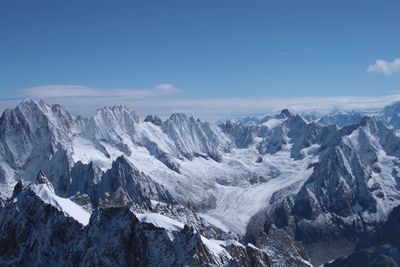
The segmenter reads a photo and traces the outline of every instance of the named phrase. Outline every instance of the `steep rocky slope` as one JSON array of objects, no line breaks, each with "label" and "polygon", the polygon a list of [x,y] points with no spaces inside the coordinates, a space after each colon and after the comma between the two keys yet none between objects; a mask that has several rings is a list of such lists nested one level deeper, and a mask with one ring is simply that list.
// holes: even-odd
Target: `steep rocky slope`
[{"label": "steep rocky slope", "polygon": [[[331,257],[350,252],[358,241],[365,239],[373,239],[380,230],[391,209],[400,203],[398,170],[399,172],[399,146],[400,140],[396,133],[374,119],[365,117],[360,124],[342,128],[323,143],[320,148],[320,160],[314,167],[313,173],[300,189],[298,193],[277,203],[273,213],[275,220],[279,226],[292,229],[297,240],[302,240],[308,247],[315,262],[319,263]],[[320,251],[320,246],[325,246],[327,254]]]},{"label": "steep rocky slope", "polygon": [[[37,177],[35,183],[25,185],[21,182],[17,182],[12,196],[0,210],[0,265],[5,266],[38,265],[47,266],[202,266],[271,266],[271,262],[274,258],[272,251],[277,249],[272,245],[266,244],[257,247],[249,244],[245,246],[233,240],[217,240],[206,238],[202,233],[202,228],[195,228],[156,212],[136,212],[133,206],[125,204],[99,207],[92,212],[68,199],[57,196],[52,185],[41,171]],[[306,255],[299,256],[294,254],[307,267],[307,259]],[[285,260],[274,259],[283,265]],[[290,258],[289,252],[285,258]]]},{"label": "steep rocky slope", "polygon": [[[307,264],[307,258],[296,242],[302,241],[315,263],[323,263],[340,255],[348,255],[357,243],[364,239],[375,240],[392,208],[399,204],[400,141],[396,124],[397,103],[370,117],[359,118],[364,113],[336,112],[331,119],[319,117],[308,119],[285,110],[276,115],[245,123],[229,121],[216,125],[177,113],[163,121],[156,116],[149,116],[142,122],[133,108],[121,106],[101,108],[92,118],[74,117],[58,105],[49,105],[41,101],[25,100],[14,109],[6,110],[0,118],[0,204],[2,211],[12,215],[3,216],[10,226],[13,215],[17,218],[25,199],[43,200],[44,195],[51,197],[50,205],[63,214],[68,214],[61,204],[70,201],[86,213],[93,213],[89,226],[84,227],[79,219],[74,233],[82,237],[79,241],[66,238],[66,244],[86,250],[97,237],[93,216],[102,218],[100,222],[111,220],[108,213],[113,213],[120,220],[143,229],[143,221],[138,214],[157,214],[176,221],[182,226],[173,240],[158,240],[166,246],[182,247],[185,256],[177,255],[182,252],[168,249],[176,262],[196,265],[198,262],[190,251],[201,250],[203,239],[211,240],[220,239],[217,243],[224,256],[213,257],[203,251],[212,264],[233,264],[232,259],[251,265],[259,261],[285,265]],[[79,250],[69,251],[67,256],[94,264],[95,254],[81,256]],[[123,256],[111,260],[124,266],[131,252],[120,246]],[[272,231],[264,231],[266,213],[270,215],[275,225]],[[124,231],[116,220],[114,226],[102,225],[104,231]],[[147,229],[139,234],[147,237],[146,242],[154,243],[154,233]],[[17,225],[12,226],[24,231],[32,232],[30,224]],[[164,229],[157,236],[176,235]],[[116,240],[123,243],[126,237],[116,235]],[[112,245],[103,240],[97,240],[106,247]],[[23,256],[16,256],[9,262],[16,262]],[[137,237],[139,232],[131,230],[130,235]],[[278,255],[287,246],[284,258]],[[187,228],[199,235],[188,235]],[[257,246],[243,245],[250,241]],[[41,240],[41,244],[54,241]],[[93,254],[101,248],[93,248]]]},{"label": "steep rocky slope", "polygon": [[376,241],[360,243],[358,245],[356,251],[347,257],[338,259],[331,263],[324,265],[327,267],[356,267],[360,266],[370,267],[374,266],[391,267],[400,266],[400,206],[396,206],[390,214],[388,220],[387,220],[379,237]]}]

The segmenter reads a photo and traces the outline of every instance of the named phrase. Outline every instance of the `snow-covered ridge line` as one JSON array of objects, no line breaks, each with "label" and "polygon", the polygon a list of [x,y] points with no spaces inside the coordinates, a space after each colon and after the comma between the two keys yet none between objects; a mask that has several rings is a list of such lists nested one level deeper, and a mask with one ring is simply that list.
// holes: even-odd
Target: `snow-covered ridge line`
[{"label": "snow-covered ridge line", "polygon": [[[156,226],[156,227],[163,228],[170,231],[180,231],[184,228],[184,224],[163,215],[156,213],[134,213],[135,215],[141,222],[150,223]],[[231,260],[232,256],[220,245],[223,241],[218,242],[217,240],[210,240],[205,237],[201,234],[201,240],[207,247],[212,254],[217,258],[223,257]]]},{"label": "snow-covered ridge line", "polygon": [[[400,106],[385,109],[383,114],[366,117],[353,113],[335,112],[330,120],[321,121],[309,120],[286,109],[258,124],[237,123],[230,121],[217,125],[200,121],[182,114],[174,114],[166,121],[150,116],[141,122],[134,109],[119,106],[102,108],[91,118],[73,118],[60,105],[49,106],[43,102],[25,101],[16,108],[3,113],[0,119],[0,182],[3,196],[11,196],[15,182],[21,179],[32,181],[39,170],[43,170],[36,178],[39,184],[32,187],[36,195],[62,212],[54,215],[71,222],[70,216],[82,225],[98,223],[96,215],[90,220],[90,213],[81,213],[70,199],[85,206],[89,203],[98,216],[113,216],[114,211],[122,219],[150,230],[162,233],[166,242],[179,242],[182,235],[193,237],[201,248],[209,241],[210,250],[228,259],[223,249],[233,256],[230,246],[263,254],[259,247],[239,246],[234,242],[216,242],[212,240],[237,238],[255,243],[268,220],[266,215],[273,216],[277,226],[292,229],[296,236],[307,242],[317,242],[338,236],[337,226],[351,227],[347,230],[357,237],[364,228],[354,230],[350,225],[368,224],[369,229],[379,229],[379,223],[400,200],[399,180],[400,166],[400,139],[397,132],[400,127]],[[112,232],[116,224],[112,226],[103,225]],[[135,211],[126,213],[124,207]],[[318,231],[329,226],[329,231]],[[278,233],[279,238],[285,238],[283,233]]]},{"label": "snow-covered ridge line", "polygon": [[66,215],[73,218],[78,222],[85,226],[89,224],[91,214],[83,208],[67,198],[63,198],[58,196],[45,184],[34,184],[29,186],[44,202],[51,205],[55,207]]},{"label": "snow-covered ridge line", "polygon": [[[318,147],[318,142],[320,127],[307,124],[302,118],[284,110],[261,127],[250,127],[232,124],[218,126],[179,114],[174,114],[164,122],[151,118],[141,123],[134,109],[121,106],[101,108],[91,119],[73,118],[59,106],[50,106],[42,102],[26,100],[15,109],[3,114],[0,127],[4,127],[4,136],[0,140],[0,154],[15,173],[11,180],[21,176],[28,180],[35,175],[39,169],[45,169],[57,192],[70,197],[78,191],[99,198],[105,191],[116,191],[117,184],[126,189],[124,180],[125,175],[121,176],[122,181],[117,183],[110,181],[97,195],[90,191],[99,184],[103,184],[101,171],[105,172],[111,168],[114,161],[122,155],[139,171],[144,173],[167,190],[177,199],[183,202],[189,201],[226,225],[230,225],[230,230],[243,234],[251,217],[260,210],[268,206],[268,201],[275,191],[306,180],[312,169],[306,169],[308,165],[316,161],[315,151]],[[231,207],[225,207],[230,199],[242,199]],[[83,162],[85,170],[76,170],[78,161]],[[82,181],[82,175],[89,175],[86,180]],[[89,164],[95,165],[90,171]],[[241,217],[235,218],[238,211]],[[22,148],[20,143],[27,143]],[[302,133],[303,128],[309,131]],[[237,223],[232,224],[234,217]]]},{"label": "snow-covered ridge line", "polygon": [[[44,176],[38,176],[38,181],[25,187],[22,182],[17,183],[13,196],[0,209],[0,228],[2,235],[0,242],[1,252],[0,265],[39,265],[43,264],[47,266],[62,265],[68,262],[93,266],[101,263],[116,266],[223,266],[240,261],[251,261],[250,255],[237,253],[233,256],[224,248],[217,243],[201,235],[193,229],[165,216],[155,213],[138,213],[132,212],[132,207],[123,206],[117,207],[103,207],[93,210],[93,217],[86,226],[82,228],[82,222],[76,221],[78,214],[72,214],[70,209],[73,205],[66,203],[64,198],[56,196],[52,189],[51,185]],[[268,261],[265,259],[260,266],[267,266]],[[255,252],[262,254],[256,247]]]},{"label": "snow-covered ridge line", "polygon": [[141,222],[150,223],[156,226],[157,227],[164,228],[168,230],[175,231],[179,231],[183,229],[184,225],[184,224],[165,216],[157,213],[134,213],[135,215]]}]

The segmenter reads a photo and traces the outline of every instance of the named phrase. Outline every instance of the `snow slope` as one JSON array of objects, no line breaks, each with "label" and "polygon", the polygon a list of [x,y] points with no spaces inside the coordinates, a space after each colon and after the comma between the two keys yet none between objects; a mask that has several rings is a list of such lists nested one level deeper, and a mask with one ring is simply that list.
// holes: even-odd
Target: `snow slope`
[{"label": "snow slope", "polygon": [[54,191],[45,184],[39,184],[37,185],[31,185],[31,189],[46,203],[51,205],[55,207],[60,211],[61,211],[68,216],[73,218],[80,223],[85,226],[89,223],[90,217],[92,215],[80,206],[73,202],[69,199],[60,197],[55,194]]},{"label": "snow slope", "polygon": [[[184,228],[184,224],[163,215],[156,213],[134,213],[141,222],[150,223],[156,226],[156,227],[163,228],[169,231],[180,231]],[[211,253],[213,254],[216,259],[223,258],[230,259],[231,255],[220,245],[218,241],[210,240],[201,235],[201,240]]]},{"label": "snow slope", "polygon": [[[38,171],[43,169],[53,184],[56,192],[65,196],[73,195],[76,189],[94,190],[97,184],[101,184],[101,173],[96,177],[71,177],[71,170],[79,160],[84,165],[93,164],[103,172],[110,169],[114,161],[122,155],[140,171],[165,188],[177,200],[183,204],[190,202],[190,204],[216,222],[226,226],[229,230],[241,235],[245,233],[247,223],[254,214],[268,207],[270,198],[275,191],[305,180],[310,173],[307,169],[308,164],[317,160],[315,156],[308,155],[300,160],[294,160],[291,154],[293,144],[275,148],[276,153],[267,153],[260,155],[258,144],[271,134],[274,142],[290,142],[292,137],[288,136],[296,123],[306,123],[287,110],[265,122],[267,126],[242,126],[234,124],[229,125],[238,138],[244,134],[241,144],[221,127],[181,114],[174,114],[165,121],[157,120],[141,121],[133,108],[119,106],[102,108],[91,118],[74,118],[59,106],[50,106],[44,103],[29,100],[22,103],[15,109],[5,112],[0,123],[0,128],[6,129],[0,144],[0,154],[5,163],[3,168],[6,178],[4,194],[9,194],[18,177],[22,177],[26,180],[32,180]],[[17,142],[14,136],[21,140],[30,139],[28,149],[14,149]],[[13,136],[7,129],[19,128],[21,134]],[[40,136],[30,131],[33,129],[43,129]],[[36,157],[35,146],[41,146],[40,156]],[[18,124],[14,123],[15,118],[22,122]],[[89,179],[88,183],[76,180]],[[31,111],[38,116],[27,115]],[[77,172],[81,175],[86,175],[85,171]],[[100,193],[106,192],[108,188],[103,188]],[[16,165],[13,158],[18,158]]]},{"label": "snow slope", "polygon": [[135,213],[135,214],[140,221],[147,223],[151,223],[158,227],[167,229],[173,231],[179,231],[183,229],[184,225],[184,224],[181,223],[160,214],[156,213],[142,213],[144,214],[139,213]]},{"label": "snow slope", "polygon": [[[305,181],[312,173],[312,169],[307,169],[308,165],[317,159],[314,157],[309,157],[297,162],[290,157],[289,148],[288,150],[279,152],[274,155],[265,155],[261,165],[251,169],[256,174],[261,174],[257,168],[268,170],[273,170],[273,173],[264,173],[265,182],[245,185],[239,184],[235,186],[217,184],[213,193],[216,197],[216,208],[205,211],[208,216],[217,220],[233,232],[241,234],[245,233],[247,224],[252,216],[261,210],[268,208],[270,199],[275,192],[288,187],[299,182]],[[237,160],[240,159],[241,166],[249,167],[258,155],[253,151],[254,154],[249,154],[249,150],[236,150],[232,152],[232,157]],[[212,224],[214,221],[208,221]]]},{"label": "snow slope", "polygon": [[[246,125],[229,122],[219,126],[177,113],[164,121],[151,119],[141,122],[133,108],[119,106],[102,108],[91,118],[74,118],[60,106],[29,100],[23,102],[14,109],[5,111],[0,120],[0,167],[1,195],[9,198],[13,185],[21,178],[31,182],[39,170],[43,169],[59,195],[67,197],[74,195],[78,189],[91,196],[102,197],[92,193],[99,185],[104,185],[99,195],[111,190],[110,185],[119,185],[127,190],[126,184],[143,175],[123,175],[124,168],[114,170],[107,183],[100,181],[121,155],[134,166],[137,172],[148,176],[142,183],[158,183],[182,205],[189,204],[204,215],[205,219],[239,235],[244,235],[249,221],[258,212],[269,209],[275,193],[279,192],[279,199],[296,193],[313,172],[312,165],[320,160],[338,129],[316,123],[310,123],[286,110],[275,116],[266,118],[260,125]],[[376,200],[381,211],[387,212],[385,207],[392,207],[387,200],[398,192],[392,175],[384,175],[397,168],[395,163],[397,156],[386,152],[379,155],[376,167],[384,171],[382,175],[372,171],[369,190],[379,183],[386,198]],[[101,170],[90,177],[84,176],[90,174],[89,163]],[[73,176],[71,170],[78,165],[87,171],[77,171]],[[116,177],[122,181],[115,183],[111,180]],[[366,138],[373,146],[374,138]],[[153,187],[141,185],[139,190]],[[361,149],[354,153],[364,153]]]}]

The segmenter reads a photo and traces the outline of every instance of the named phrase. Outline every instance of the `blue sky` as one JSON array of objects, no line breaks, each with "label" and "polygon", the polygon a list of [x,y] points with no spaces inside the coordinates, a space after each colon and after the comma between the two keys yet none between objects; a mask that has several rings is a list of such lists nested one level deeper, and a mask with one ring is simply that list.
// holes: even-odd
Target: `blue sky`
[{"label": "blue sky", "polygon": [[[71,0],[67,1],[41,0],[32,1],[6,0],[0,2],[0,99],[43,98],[53,98],[60,92],[59,97],[69,98],[82,96],[80,89],[91,90],[89,97],[98,93],[108,99],[117,94],[129,94],[134,105],[150,98],[182,101],[234,99],[249,98],[291,98],[343,96],[378,97],[395,94],[400,90],[400,62],[395,61],[400,55],[400,1],[394,1],[237,1],[231,0],[173,1],[91,1]],[[115,98],[111,103],[118,102]]]}]

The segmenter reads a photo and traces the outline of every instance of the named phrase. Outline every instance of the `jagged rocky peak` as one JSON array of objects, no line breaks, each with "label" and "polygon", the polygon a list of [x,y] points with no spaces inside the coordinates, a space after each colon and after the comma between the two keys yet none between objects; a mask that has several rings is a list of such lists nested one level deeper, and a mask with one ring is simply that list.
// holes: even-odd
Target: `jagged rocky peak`
[{"label": "jagged rocky peak", "polygon": [[189,118],[185,115],[187,114],[181,113],[175,113],[171,114],[171,115],[168,120],[169,121],[176,123],[181,123],[188,120],[189,119],[193,120],[194,122],[194,118],[193,117],[189,117]]},{"label": "jagged rocky peak", "polygon": [[121,154],[114,162],[113,160],[112,168],[117,168],[115,167],[120,166],[125,170],[138,172],[138,169],[128,160],[126,156],[122,155]]},{"label": "jagged rocky peak", "polygon": [[45,175],[43,170],[40,170],[36,177],[36,182],[39,184],[45,184],[49,183],[48,179],[47,179],[46,175]]},{"label": "jagged rocky peak", "polygon": [[338,106],[334,106],[328,114],[333,116],[338,115],[344,115],[352,113],[353,112],[344,109]]},{"label": "jagged rocky peak", "polygon": [[204,154],[217,161],[221,161],[221,152],[225,152],[229,150],[231,146],[231,141],[223,133],[220,128],[207,122],[203,122],[198,119],[196,120],[192,117],[188,117],[184,114],[180,113],[175,113],[162,124],[162,130],[174,143],[180,154],[191,160],[196,154],[199,155]]},{"label": "jagged rocky peak", "polygon": [[[354,213],[352,208],[355,204],[359,188],[351,188],[353,179],[351,170],[344,167],[348,159],[344,158],[342,152],[339,148],[335,148],[330,151],[318,165],[309,179],[304,185],[296,197],[294,211],[299,218],[314,219],[322,212],[329,212],[336,213],[341,216],[348,216]],[[372,202],[360,200],[360,205],[366,204],[370,207],[373,202],[373,198],[367,194],[364,195]],[[323,195],[319,194],[319,192],[327,192]]]},{"label": "jagged rocky peak", "polygon": [[96,165],[92,161],[87,164],[85,164],[80,161],[75,163],[70,172],[70,182],[67,189],[67,195],[69,196],[73,195],[77,192],[84,194],[92,194],[94,189],[96,185],[100,180],[102,175],[103,175],[103,171]]},{"label": "jagged rocky peak", "polygon": [[89,120],[86,125],[86,129],[83,134],[90,139],[94,138],[98,141],[101,140],[105,140],[112,143],[117,144],[121,146],[125,146],[124,151],[130,151],[125,144],[120,141],[123,140],[123,135],[133,136],[136,128],[136,124],[140,123],[139,117],[136,112],[134,108],[123,106],[107,106],[97,110],[96,114],[91,118]]},{"label": "jagged rocky peak", "polygon": [[361,126],[369,128],[371,130],[377,129],[378,125],[377,127],[378,124],[374,118],[369,116],[365,116],[361,119],[360,126]]},{"label": "jagged rocky peak", "polygon": [[400,129],[400,101],[397,101],[392,104],[385,107],[384,108],[382,112],[383,113],[382,115],[383,119],[387,125],[389,125],[395,128],[396,129]]},{"label": "jagged rocky peak", "polygon": [[18,194],[22,192],[24,185],[22,180],[19,180],[15,186],[14,187],[13,193],[12,196],[14,197]]},{"label": "jagged rocky peak", "polygon": [[[277,131],[284,131],[286,135],[290,138],[294,137],[297,138],[301,137],[304,131],[304,128],[309,124],[303,117],[298,114],[295,114],[291,112],[287,109],[283,109],[279,114],[275,116],[275,119],[277,119],[282,122],[281,123],[277,123],[274,127],[271,128],[272,132]],[[276,127],[276,126],[280,126],[281,127]]]},{"label": "jagged rocky peak", "polygon": [[383,227],[382,231],[375,240],[369,240],[358,243],[356,249],[349,256],[337,258],[335,261],[325,264],[324,267],[335,267],[350,266],[358,267],[371,266],[394,267],[400,266],[400,206],[396,206],[391,212],[388,219]]},{"label": "jagged rocky peak", "polygon": [[292,114],[289,110],[284,110],[278,115],[272,119],[273,123],[267,123],[269,130],[264,140],[257,145],[257,148],[260,154],[274,154],[283,149],[285,144],[293,144],[291,151],[291,157],[297,160],[302,159],[308,154],[304,153],[315,153],[314,149],[307,152],[302,152],[302,149],[307,148],[313,145],[317,145],[321,143],[324,132],[322,126],[314,122],[309,123],[302,118],[299,114]]},{"label": "jagged rocky peak", "polygon": [[280,119],[284,119],[289,118],[294,116],[295,115],[288,110],[290,109],[283,109],[277,116],[276,114],[276,118]]},{"label": "jagged rocky peak", "polygon": [[242,117],[235,119],[236,124],[237,123],[240,123],[246,125],[256,125],[261,124],[267,120],[268,120],[268,116],[261,118],[261,119],[255,116],[245,116],[247,117]]},{"label": "jagged rocky peak", "polygon": [[187,116],[186,114],[182,113],[174,113],[162,124],[173,124],[177,126],[184,126],[188,124],[195,124],[204,125],[208,125],[210,124],[206,121],[201,121],[200,118],[197,118],[197,119],[192,116]]},{"label": "jagged rocky peak", "polygon": [[[67,262],[69,251],[73,241],[79,234],[82,228],[81,224],[62,210],[62,206],[58,205],[58,201],[69,206],[70,202],[64,198],[65,202],[61,202],[59,198],[54,198],[55,195],[47,189],[47,185],[31,185],[24,189],[12,199],[5,203],[5,206],[0,209],[0,265],[5,266],[29,266],[36,265],[53,266],[62,262]],[[79,213],[79,206],[76,205],[77,209],[72,210],[75,215]]]},{"label": "jagged rocky peak", "polygon": [[358,112],[353,110],[352,111],[348,111],[335,107],[337,108],[333,108],[331,112],[323,115],[318,119],[319,123],[326,125],[335,125],[339,127],[344,127],[355,124],[359,124],[363,116],[362,112]]},{"label": "jagged rocky peak", "polygon": [[89,195],[85,194],[81,194],[79,191],[69,198],[72,202],[73,202],[80,206],[84,209],[90,213],[91,213],[93,209],[92,207],[92,203]]},{"label": "jagged rocky peak", "polygon": [[392,117],[392,116],[400,114],[400,101],[398,101],[384,107],[383,110],[384,115],[388,117]]},{"label": "jagged rocky peak", "polygon": [[222,127],[226,129],[232,129],[234,124],[235,123],[231,120],[226,120],[225,122],[221,124],[221,128]]},{"label": "jagged rocky peak", "polygon": [[133,107],[129,107],[118,105],[120,106],[106,106],[98,110],[97,111],[93,118],[97,123],[101,125],[101,124],[106,125],[110,127],[116,126],[121,127],[127,127],[132,124],[140,122],[139,117],[136,111]]},{"label": "jagged rocky peak", "polygon": [[24,113],[26,112],[26,113],[30,112],[31,113],[39,112],[41,113],[45,113],[45,111],[51,110],[51,106],[50,106],[43,101],[42,100],[36,101],[32,99],[26,99],[22,101],[17,105],[16,109]]},{"label": "jagged rocky peak", "polygon": [[400,138],[397,133],[396,130],[390,129],[386,126],[380,121],[373,117],[364,117],[361,122],[358,137],[358,143],[364,145],[360,146],[360,153],[362,157],[374,155],[371,159],[371,163],[375,163],[378,159],[378,155],[383,150],[387,155],[399,157],[400,155],[400,149],[399,145],[400,141]]},{"label": "jagged rocky peak", "polygon": [[[108,207],[95,209],[91,217],[87,211],[69,200],[61,198],[50,192],[44,184],[36,185],[32,184],[21,192],[15,199],[8,200],[0,210],[0,266],[17,266],[38,265],[53,266],[68,263],[88,266],[103,265],[126,266],[238,266],[239,262],[257,262],[259,266],[269,266],[268,256],[260,257],[266,253],[252,246],[248,253],[230,253],[217,241],[208,239],[192,228],[177,221],[156,213],[134,213],[130,207]],[[230,250],[234,252],[243,250],[243,246],[237,242],[232,244]],[[78,196],[73,200],[84,205],[87,201],[82,202],[83,196]],[[240,266],[254,266],[254,264],[248,264]],[[84,216],[85,224],[80,223]]]},{"label": "jagged rocky peak", "polygon": [[116,105],[118,106],[106,106],[98,110],[98,113],[108,116],[113,116],[116,118],[121,118],[127,115],[132,118],[135,122],[139,122],[139,116],[138,116],[136,111],[133,107],[129,107],[121,105]]},{"label": "jagged rocky peak", "polygon": [[297,238],[304,241],[308,245],[320,242],[327,242],[331,256],[340,255],[343,251],[352,249],[349,245],[343,246],[343,242],[350,244],[356,240],[372,237],[380,227],[391,208],[400,203],[399,190],[399,179],[397,178],[398,160],[399,150],[398,144],[400,140],[393,131],[371,117],[365,117],[359,124],[346,127],[332,133],[327,137],[320,151],[320,160],[314,167],[313,172],[293,199],[293,204],[289,198],[275,210],[275,215],[280,223],[293,229]]},{"label": "jagged rocky peak", "polygon": [[112,166],[102,177],[100,182],[96,186],[96,199],[103,197],[104,193],[111,193],[111,198],[118,197],[124,197],[121,191],[134,203],[146,207],[151,207],[151,200],[161,201],[167,203],[174,203],[175,201],[168,191],[161,185],[154,181],[148,176],[141,172],[123,155],[115,160],[112,164]]},{"label": "jagged rocky peak", "polygon": [[275,221],[263,212],[261,212],[256,220],[260,220],[260,223],[259,227],[253,228],[248,228],[246,242],[251,242],[258,248],[262,249],[267,252],[267,254],[272,266],[288,266],[311,267],[310,259],[308,254],[302,243],[303,242],[296,241],[286,229],[281,229],[275,226]]},{"label": "jagged rocky peak", "polygon": [[189,227],[162,215],[153,213],[135,213],[126,207],[112,207],[108,208],[95,210],[90,223],[84,233],[84,238],[76,239],[69,259],[89,266],[104,262],[111,262],[117,266],[219,266],[231,264],[235,261],[229,253],[215,241],[206,238]]},{"label": "jagged rocky peak", "polygon": [[162,122],[161,118],[156,115],[155,116],[151,115],[148,115],[144,120],[144,122],[150,122],[157,126],[159,126],[163,123]]},{"label": "jagged rocky peak", "polygon": [[[339,237],[356,239],[362,235],[368,236],[381,228],[381,222],[373,221],[385,217],[392,206],[400,203],[400,139],[397,132],[387,127],[386,121],[376,117],[360,119],[357,124],[339,129],[335,126],[324,126],[316,122],[307,122],[300,116],[284,110],[278,115],[256,123],[228,122],[219,126],[179,113],[164,121],[156,116],[147,116],[142,123],[133,109],[121,106],[101,108],[96,115],[89,119],[72,117],[58,105],[51,106],[41,102],[27,100],[14,109],[5,111],[0,120],[0,168],[1,194],[8,185],[7,197],[0,201],[0,206],[21,210],[20,200],[33,198],[33,206],[23,205],[30,212],[22,213],[34,222],[50,226],[41,220],[54,211],[41,214],[35,212],[54,208],[59,211],[58,215],[69,217],[74,214],[62,203],[83,207],[87,220],[92,208],[107,210],[104,214],[94,213],[111,233],[107,237],[124,235],[114,246],[119,249],[128,249],[127,257],[132,256],[129,246],[122,248],[121,240],[129,243],[130,234],[138,234],[140,242],[143,235],[150,249],[159,252],[158,238],[172,236],[155,221],[150,223],[145,219],[153,216],[122,212],[119,208],[131,207],[131,211],[144,213],[153,212],[162,213],[194,228],[179,228],[174,238],[183,238],[204,248],[206,242],[199,234],[212,238],[231,238],[240,232],[231,222],[236,220],[244,226],[249,225],[247,218],[279,201],[274,218],[278,226],[287,227],[297,239],[303,240],[308,245],[324,241],[332,245]],[[272,229],[262,247],[248,246],[225,240],[223,245],[230,255],[246,255],[253,260],[247,262],[250,266],[259,261],[283,262],[282,255],[285,251],[296,256],[296,246],[292,246],[293,237],[278,229]],[[92,247],[85,235],[93,230],[93,242],[103,237],[99,228],[84,228],[79,223],[79,231],[72,234],[77,237],[63,249],[70,252],[72,247],[82,247],[74,254],[68,254],[68,259],[82,260],[82,251],[94,254],[85,258],[87,265],[96,264],[97,248]],[[195,210],[179,208],[174,199],[184,203],[189,201],[212,219],[218,218],[227,227],[218,231],[197,216]],[[0,243],[6,226],[10,233],[5,240],[12,243],[15,235],[14,225],[4,221],[0,215]],[[54,229],[40,231],[40,235],[54,237],[46,231],[60,231],[57,218],[54,222]],[[29,248],[31,244],[46,244],[33,238],[28,243],[18,242]],[[28,226],[18,237],[25,238],[32,232]],[[32,254],[41,255],[48,247],[38,250],[34,247]],[[108,218],[114,208],[119,220]],[[16,183],[20,177],[34,184]],[[139,231],[135,233],[130,227],[137,224]],[[46,174],[40,172],[35,182],[35,176],[42,168]],[[149,227],[152,232],[139,232]],[[6,202],[14,189],[14,197]],[[132,214],[138,219],[127,220]],[[55,194],[48,180],[54,184]],[[154,203],[162,203],[156,210]],[[275,250],[275,259],[269,253]],[[174,248],[168,245],[166,251]],[[253,185],[247,188],[248,181]],[[154,237],[145,236],[156,233]]]},{"label": "jagged rocky peak", "polygon": [[232,120],[228,120],[219,126],[225,134],[227,134],[233,141],[236,147],[241,148],[246,148],[255,142],[255,138],[259,136],[264,136],[267,128],[263,126],[249,124],[237,123],[230,121]]},{"label": "jagged rocky peak", "polygon": [[[364,117],[359,125],[352,126],[344,128],[337,132],[337,136],[331,139],[336,141],[330,143],[331,146],[327,148],[320,161],[315,168],[313,173],[300,191],[296,198],[295,211],[302,217],[308,218],[317,216],[321,212],[331,212],[341,216],[349,216],[359,211],[376,212],[378,203],[377,199],[387,198],[392,199],[391,202],[399,199],[396,195],[396,182],[392,182],[384,181],[389,177],[394,180],[393,169],[388,166],[390,168],[386,173],[381,170],[387,167],[378,163],[378,157],[384,157],[385,151],[391,154],[396,153],[388,140],[392,141],[397,138],[397,144],[399,140],[390,130],[370,117]],[[325,192],[323,195],[319,192]]]},{"label": "jagged rocky peak", "polygon": [[36,177],[35,182],[35,183],[41,185],[39,184],[44,184],[54,193],[55,191],[53,186],[47,177],[43,170],[40,170]]},{"label": "jagged rocky peak", "polygon": [[21,102],[13,111],[18,111],[22,113],[27,118],[33,122],[33,121],[46,118],[49,122],[55,126],[59,126],[72,127],[74,123],[74,119],[67,110],[65,110],[62,106],[58,104],[50,105],[41,100],[38,101],[30,99],[26,99]]},{"label": "jagged rocky peak", "polygon": [[[0,153],[5,161],[14,168],[18,169],[23,167],[28,169],[39,163],[43,164],[46,160],[48,161],[57,148],[57,143],[64,147],[71,147],[71,136],[79,131],[79,128],[70,114],[58,105],[49,106],[42,101],[26,100],[19,104],[16,108],[5,111],[0,119]],[[37,168],[34,172],[38,172]],[[26,179],[34,178],[32,177]]]},{"label": "jagged rocky peak", "polygon": [[65,136],[65,132],[73,132],[77,130],[74,119],[66,110],[59,105],[47,105],[43,100],[37,101],[28,99],[21,102],[16,108],[4,110],[0,120],[0,124],[2,128],[6,127],[10,128],[21,127],[24,129],[13,129],[16,130],[25,130],[25,133],[31,135],[35,133],[35,131],[40,131],[42,135],[46,132],[54,131],[52,134],[57,137]]}]

